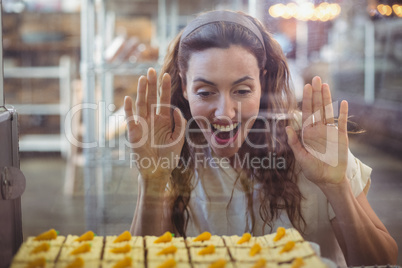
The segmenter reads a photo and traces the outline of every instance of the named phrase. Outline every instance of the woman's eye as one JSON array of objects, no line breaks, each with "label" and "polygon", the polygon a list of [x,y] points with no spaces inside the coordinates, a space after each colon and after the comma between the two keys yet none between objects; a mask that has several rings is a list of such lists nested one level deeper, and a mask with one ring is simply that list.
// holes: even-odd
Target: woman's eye
[{"label": "woman's eye", "polygon": [[200,91],[195,94],[198,96],[203,97],[207,97],[212,95],[212,92],[204,91]]},{"label": "woman's eye", "polygon": [[241,96],[247,95],[252,92],[250,91],[252,90],[244,89],[240,89],[242,90],[238,90],[234,93]]}]

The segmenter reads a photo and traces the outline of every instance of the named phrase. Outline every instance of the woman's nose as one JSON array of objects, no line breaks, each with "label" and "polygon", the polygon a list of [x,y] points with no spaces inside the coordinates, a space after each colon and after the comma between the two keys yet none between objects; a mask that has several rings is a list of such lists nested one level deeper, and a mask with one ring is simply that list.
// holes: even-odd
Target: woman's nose
[{"label": "woman's nose", "polygon": [[215,111],[215,115],[216,117],[220,117],[232,119],[235,118],[237,110],[238,110],[238,103],[229,96],[221,96],[218,103]]}]

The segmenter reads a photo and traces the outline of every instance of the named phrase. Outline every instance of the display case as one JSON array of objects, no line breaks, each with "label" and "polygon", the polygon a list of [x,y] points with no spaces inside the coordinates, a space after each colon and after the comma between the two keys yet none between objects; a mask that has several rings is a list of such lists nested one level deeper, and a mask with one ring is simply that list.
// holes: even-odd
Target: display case
[{"label": "display case", "polygon": [[[82,115],[82,123],[85,129],[82,140],[78,146],[82,149],[83,162],[82,172],[68,178],[75,182],[67,182],[65,192],[69,193],[80,192],[85,193],[85,215],[87,228],[101,234],[115,232],[121,225],[126,227],[131,221],[132,211],[123,219],[116,219],[113,215],[113,209],[128,210],[135,199],[128,201],[136,192],[131,175],[127,174],[130,170],[124,148],[119,148],[124,142],[124,131],[121,106],[124,95],[130,95],[135,96],[135,86],[136,80],[141,74],[145,74],[149,67],[157,68],[159,56],[155,44],[161,43],[156,38],[162,39],[163,34],[157,33],[159,13],[163,12],[158,7],[158,1],[83,1],[81,9],[81,63],[80,67],[83,95],[82,99],[83,107],[79,111]],[[147,56],[144,52],[152,50]]]},{"label": "display case", "polygon": [[[101,233],[117,233],[130,225],[135,206],[137,191],[137,174],[130,157],[130,150],[125,134],[124,115],[122,107],[124,96],[129,95],[135,98],[137,81],[140,75],[146,74],[148,68],[152,67],[159,71],[169,43],[186,24],[199,13],[213,9],[227,9],[240,10],[255,14],[257,10],[256,1],[221,1],[211,0],[198,2],[179,0],[165,0],[137,1],[121,0],[88,0],[81,3],[81,60],[80,69],[83,93],[82,103],[86,106],[80,109],[84,130],[83,138],[79,145],[82,149],[83,163],[82,174],[69,177],[74,181],[67,182],[65,192],[70,194],[78,191],[85,194],[86,228]],[[124,218],[114,215],[115,210],[128,212]]]}]

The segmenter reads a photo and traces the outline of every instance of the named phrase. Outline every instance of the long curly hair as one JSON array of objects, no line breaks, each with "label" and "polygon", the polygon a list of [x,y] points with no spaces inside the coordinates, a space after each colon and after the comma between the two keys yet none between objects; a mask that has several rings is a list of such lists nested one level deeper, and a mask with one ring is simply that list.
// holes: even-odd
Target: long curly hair
[{"label": "long curly hair", "polygon": [[[254,18],[238,11],[256,25],[263,37],[265,49],[254,33],[242,25],[223,21],[207,24],[195,30],[180,42],[181,32],[170,44],[159,78],[160,82],[164,73],[170,73],[172,90],[171,97],[171,105],[179,107],[188,122],[192,117],[188,101],[183,96],[182,85],[186,85],[185,79],[188,68],[188,62],[192,53],[210,48],[228,48],[232,45],[242,46],[256,57],[260,70],[260,79],[262,93],[260,103],[260,114],[266,120],[256,119],[252,129],[267,129],[267,122],[275,128],[275,132],[266,131],[262,134],[251,130],[248,138],[251,144],[268,145],[261,149],[252,148],[248,142],[244,142],[239,150],[238,154],[241,160],[248,154],[248,160],[257,157],[263,158],[270,154],[285,160],[286,166],[279,168],[244,168],[245,176],[239,176],[235,183],[239,182],[247,198],[247,213],[250,217],[252,229],[244,231],[254,232],[255,218],[253,207],[253,193],[255,184],[260,185],[258,196],[260,200],[259,215],[264,222],[263,229],[268,226],[272,229],[272,222],[278,217],[281,210],[286,211],[293,226],[301,231],[304,226],[305,222],[301,213],[301,202],[303,198],[296,181],[295,171],[295,158],[287,142],[285,127],[292,123],[292,115],[296,108],[296,101],[290,86],[290,74],[285,57],[280,46],[267,31],[261,22]],[[173,171],[169,183],[171,192],[169,205],[171,209],[171,221],[177,234],[186,237],[186,229],[189,219],[188,206],[192,189],[191,179],[194,174],[194,149],[185,141],[181,154],[181,160],[185,159],[188,162],[180,164]],[[201,142],[206,141],[200,131],[190,132],[190,140]],[[186,127],[197,129],[197,124],[193,122]],[[172,119],[172,125],[174,130],[174,123]]]}]

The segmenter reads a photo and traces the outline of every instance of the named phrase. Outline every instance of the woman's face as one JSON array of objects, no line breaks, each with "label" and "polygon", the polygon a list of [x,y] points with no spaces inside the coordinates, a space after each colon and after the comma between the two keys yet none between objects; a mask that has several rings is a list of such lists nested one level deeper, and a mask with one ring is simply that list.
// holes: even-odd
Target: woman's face
[{"label": "woman's face", "polygon": [[229,157],[234,156],[245,140],[259,112],[260,96],[261,98],[260,71],[255,56],[242,47],[233,45],[226,49],[216,48],[208,49],[197,53],[193,53],[189,61],[186,77],[187,84],[183,89],[184,97],[188,100],[192,115],[215,154],[221,157]]}]

